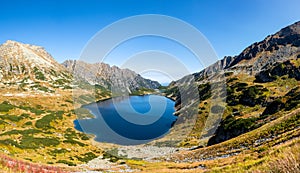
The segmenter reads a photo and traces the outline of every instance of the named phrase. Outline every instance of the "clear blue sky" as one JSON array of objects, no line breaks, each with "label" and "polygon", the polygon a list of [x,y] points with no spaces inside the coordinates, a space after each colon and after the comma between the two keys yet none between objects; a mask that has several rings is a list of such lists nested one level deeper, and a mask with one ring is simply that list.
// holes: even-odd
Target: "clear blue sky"
[{"label": "clear blue sky", "polygon": [[[226,55],[235,55],[239,53],[247,46],[254,42],[262,40],[266,36],[273,33],[286,26],[300,20],[300,0],[194,0],[80,0],[4,0],[0,0],[0,44],[9,39],[31,44],[40,45],[46,48],[53,56],[57,61],[62,62],[67,59],[77,59],[82,49],[91,37],[106,26],[120,19],[134,15],[147,14],[160,14],[167,15],[178,18],[187,22],[194,26],[205,35],[212,45],[220,58]],[[199,71],[197,67],[192,67],[194,71]],[[118,65],[116,61],[111,63]]]}]

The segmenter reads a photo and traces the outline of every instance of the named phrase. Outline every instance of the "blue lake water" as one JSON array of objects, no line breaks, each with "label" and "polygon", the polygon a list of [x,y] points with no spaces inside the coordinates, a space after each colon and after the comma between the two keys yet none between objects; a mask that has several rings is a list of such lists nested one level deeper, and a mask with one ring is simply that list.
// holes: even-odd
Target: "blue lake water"
[{"label": "blue lake water", "polygon": [[169,132],[170,129],[175,122],[177,118],[173,115],[174,111],[174,101],[162,96],[152,95],[148,95],[144,96],[137,96],[119,97],[82,106],[90,111],[96,117],[92,119],[79,119],[74,121],[74,125],[77,130],[90,134],[96,135],[95,141],[112,143],[124,145],[133,145],[146,143],[162,137]]}]

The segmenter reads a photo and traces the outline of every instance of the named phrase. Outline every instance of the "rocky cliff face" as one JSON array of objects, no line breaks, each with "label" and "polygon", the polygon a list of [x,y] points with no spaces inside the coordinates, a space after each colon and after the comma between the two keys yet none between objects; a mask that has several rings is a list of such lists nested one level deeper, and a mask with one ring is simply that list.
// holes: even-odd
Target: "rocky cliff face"
[{"label": "rocky cliff face", "polygon": [[113,88],[114,89],[120,89],[125,92],[126,91],[130,93],[133,91],[143,88],[155,89],[159,87],[160,85],[158,82],[143,78],[138,74],[128,69],[121,69],[115,66],[111,66],[107,64],[103,63],[98,63],[90,64],[82,61],[70,60],[66,60],[63,64],[69,71],[73,73],[74,77],[85,80],[91,84],[97,84],[109,89]]}]

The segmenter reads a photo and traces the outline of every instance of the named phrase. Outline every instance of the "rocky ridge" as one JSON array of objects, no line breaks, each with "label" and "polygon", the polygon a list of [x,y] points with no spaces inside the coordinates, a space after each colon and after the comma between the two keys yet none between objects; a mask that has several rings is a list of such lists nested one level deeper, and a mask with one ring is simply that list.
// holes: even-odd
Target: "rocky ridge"
[{"label": "rocky ridge", "polygon": [[127,69],[121,69],[116,66],[111,66],[107,64],[103,63],[95,63],[93,64],[81,61],[72,60],[68,60],[62,63],[69,71],[73,73],[74,77],[80,79],[84,80],[93,85],[96,84],[100,85],[108,89],[112,89],[119,88],[126,92],[130,93],[133,91],[144,88],[153,89],[160,87],[160,85],[158,82],[143,78],[143,77],[131,70]]},{"label": "rocky ridge", "polygon": [[262,70],[265,70],[272,66],[275,63],[286,61],[286,60],[299,57],[300,51],[300,21],[293,24],[282,29],[278,32],[272,35],[267,36],[263,41],[257,42],[251,45],[242,51],[243,52],[236,56],[226,56],[222,59],[211,65],[200,72],[193,74],[198,78],[203,78],[211,74],[219,72],[223,70],[228,71],[233,71],[234,73],[238,73],[242,72],[247,74],[254,75],[258,73]]}]

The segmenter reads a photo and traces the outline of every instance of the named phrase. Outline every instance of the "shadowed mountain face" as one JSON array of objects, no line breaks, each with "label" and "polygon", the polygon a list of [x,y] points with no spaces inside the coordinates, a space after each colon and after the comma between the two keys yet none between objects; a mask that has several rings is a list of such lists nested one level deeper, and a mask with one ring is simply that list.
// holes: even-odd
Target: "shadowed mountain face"
[{"label": "shadowed mountain face", "polygon": [[[198,73],[194,74],[195,80],[198,85],[200,103],[198,109],[198,120],[189,138],[181,144],[185,146],[192,145],[212,145],[232,138],[260,127],[265,124],[299,107],[299,102],[297,98],[299,94],[300,66],[300,22],[296,22],[274,34],[266,37],[263,41],[255,43],[246,48],[243,52],[236,56],[227,56]],[[213,104],[212,87],[215,83],[212,79],[223,74],[226,85],[226,91],[219,94],[222,98],[226,99],[227,104],[224,108],[224,112],[220,116],[222,119],[216,131],[213,135],[207,136],[205,130],[203,131],[207,118],[213,110],[211,106]],[[166,94],[171,97],[176,98],[177,111],[180,116],[186,116],[184,110],[188,109],[188,105],[184,106],[180,105],[180,94],[177,88],[181,85],[190,85],[187,83],[183,83],[179,80],[170,84]],[[211,138],[207,141],[203,142],[200,136]],[[293,94],[287,94],[292,92]]]},{"label": "shadowed mountain face", "polygon": [[222,70],[228,71],[232,71],[237,74],[241,72],[251,74],[249,75],[254,75],[258,73],[262,70],[268,69],[270,67],[276,62],[285,61],[289,59],[295,58],[299,55],[300,49],[300,21],[282,29],[278,32],[272,35],[266,37],[263,41],[254,43],[248,47],[240,54],[236,56],[227,56],[198,73],[195,74],[196,77],[200,78],[219,71]]},{"label": "shadowed mountain face", "polygon": [[97,84],[109,89],[113,88],[111,87],[119,88],[130,93],[133,91],[144,88],[153,89],[160,87],[160,85],[158,82],[143,78],[138,74],[131,70],[127,69],[121,69],[115,66],[111,66],[107,64],[103,63],[97,63],[91,64],[81,61],[69,60],[62,64],[71,72],[72,72],[75,78],[82,79],[91,84]]}]

